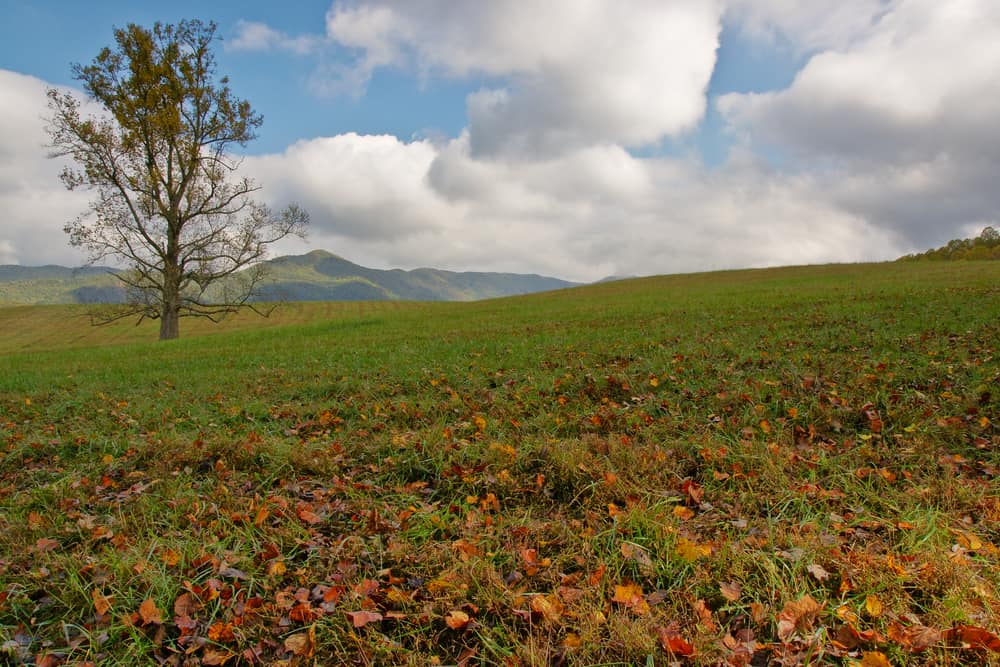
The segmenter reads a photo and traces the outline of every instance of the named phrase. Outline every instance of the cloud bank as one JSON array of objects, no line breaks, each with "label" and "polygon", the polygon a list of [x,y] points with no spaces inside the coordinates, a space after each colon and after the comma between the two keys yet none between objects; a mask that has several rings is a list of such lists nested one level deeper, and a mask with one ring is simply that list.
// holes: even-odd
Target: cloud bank
[{"label": "cloud bank", "polygon": [[[372,0],[335,2],[316,36],[290,36],[260,24],[242,23],[235,41],[239,49],[348,50],[352,58],[318,65],[313,77],[328,90],[362,95],[369,80],[385,67],[417,77],[486,82],[466,99],[467,128],[458,136],[436,140],[343,134],[300,141],[278,154],[247,158],[243,167],[260,181],[271,204],[299,201],[312,213],[310,245],[279,245],[279,253],[322,247],[369,265],[536,272],[585,281],[611,274],[646,274],[750,266],[887,259],[970,233],[1000,219],[1000,192],[993,183],[1000,167],[1000,141],[993,129],[1000,108],[1000,6],[987,0],[864,0],[800,3],[775,0],[586,2],[553,0],[540,8],[514,0],[458,4],[437,0]],[[35,200],[57,229],[80,206],[59,195],[54,166],[38,158],[43,82],[3,72],[0,100],[16,99],[0,150],[1,202],[21,202],[0,233],[0,257],[28,262],[30,239],[38,237],[22,203]],[[723,24],[734,25],[761,48],[793,51],[806,63],[787,89],[712,98],[708,92]],[[705,166],[697,156],[674,157],[658,149],[662,142],[696,133],[713,103],[721,113],[735,142],[725,163]],[[10,200],[3,199],[17,179],[21,162],[35,174]]]}]

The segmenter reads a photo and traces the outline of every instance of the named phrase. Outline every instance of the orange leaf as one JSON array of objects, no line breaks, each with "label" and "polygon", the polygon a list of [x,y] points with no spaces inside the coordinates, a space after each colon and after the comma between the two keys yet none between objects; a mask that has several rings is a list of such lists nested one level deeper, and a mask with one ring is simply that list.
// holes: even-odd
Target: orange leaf
[{"label": "orange leaf", "polygon": [[542,614],[546,621],[553,622],[557,622],[560,618],[563,609],[562,604],[558,599],[552,599],[543,595],[536,595],[531,600],[530,606],[533,611]]},{"label": "orange leaf", "polygon": [[93,604],[98,615],[103,616],[108,613],[111,607],[111,599],[105,596],[98,590],[94,589],[92,593]]},{"label": "orange leaf", "polygon": [[144,625],[155,624],[162,624],[162,615],[155,602],[152,598],[147,598],[140,604],[139,613]]},{"label": "orange leaf", "polygon": [[865,652],[861,662],[861,667],[892,667],[892,665],[884,654],[876,651],[877,652]]},{"label": "orange leaf", "polygon": [[1000,639],[994,634],[982,628],[978,627],[965,625],[966,626],[957,626],[946,631],[942,634],[945,640],[951,642],[960,642],[968,645],[973,649],[986,649],[1000,654]]},{"label": "orange leaf", "polygon": [[365,611],[358,611],[354,612],[346,612],[346,614],[350,619],[355,628],[360,628],[371,622],[375,622],[383,620],[383,615],[377,612]]},{"label": "orange leaf", "polygon": [[611,600],[630,609],[637,614],[643,615],[649,612],[649,605],[645,598],[641,587],[632,583],[628,584],[615,586],[615,593]]},{"label": "orange leaf", "polygon": [[865,609],[868,615],[872,618],[877,618],[881,616],[884,608],[880,599],[874,594],[870,594],[866,597],[865,604]]},{"label": "orange leaf", "polygon": [[469,615],[465,612],[460,610],[450,610],[445,617],[445,621],[449,628],[455,630],[459,630],[465,628],[470,623],[471,619]]},{"label": "orange leaf", "polygon": [[235,637],[232,624],[220,621],[217,621],[209,627],[207,633],[210,640],[219,643],[227,643],[235,641]]}]

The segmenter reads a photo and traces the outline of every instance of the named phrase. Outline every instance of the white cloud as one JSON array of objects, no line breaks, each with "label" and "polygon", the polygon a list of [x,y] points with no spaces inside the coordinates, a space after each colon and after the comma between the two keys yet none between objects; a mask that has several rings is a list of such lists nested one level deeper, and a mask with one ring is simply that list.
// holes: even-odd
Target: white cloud
[{"label": "white cloud", "polygon": [[899,0],[870,27],[862,28],[848,47],[815,53],[787,90],[763,94],[731,94],[720,99],[719,107],[754,146],[776,148],[792,158],[792,169],[819,169],[829,180],[828,198],[841,208],[907,236],[916,248],[950,239],[964,224],[1000,216],[1000,194],[990,182],[1000,165],[1000,136],[994,131],[1000,107],[1000,6],[993,0]]},{"label": "white cloud", "polygon": [[845,48],[869,31],[881,16],[891,9],[897,0],[727,0],[727,21],[752,38],[769,42],[773,45],[787,45],[800,52]]},{"label": "white cloud", "polygon": [[298,198],[312,211],[311,245],[382,266],[435,266],[448,269],[535,272],[589,281],[611,274],[652,274],[715,268],[879,259],[893,252],[895,239],[855,216],[817,201],[822,191],[813,179],[775,174],[750,159],[735,160],[715,173],[685,161],[637,158],[615,145],[589,146],[554,158],[524,162],[484,160],[474,156],[467,134],[438,147],[423,141],[404,143],[392,137],[347,135],[298,143],[283,154],[247,160],[247,170],[258,175],[268,198],[277,206]]},{"label": "white cloud", "polygon": [[236,35],[231,39],[223,42],[225,49],[231,51],[258,51],[281,50],[288,51],[301,55],[312,53],[322,46],[323,41],[322,37],[312,35],[290,36],[263,23],[259,22],[240,20],[236,26]]},{"label": "white cloud", "polygon": [[83,255],[68,245],[68,237],[61,231],[64,224],[86,209],[86,197],[80,193],[67,192],[58,177],[62,163],[48,158],[48,138],[44,130],[46,110],[46,83],[36,78],[0,69],[0,189],[0,263],[31,264],[60,263],[78,265],[85,260]]},{"label": "white cloud", "polygon": [[632,2],[557,0],[541,3],[502,0],[486,3],[456,3],[445,0],[382,0],[374,2],[336,2],[327,15],[327,35],[337,43],[361,51],[353,70],[336,69],[334,87],[356,88],[377,68],[390,66],[414,69],[426,76],[464,77],[483,76],[502,79],[496,85],[469,96],[470,147],[476,155],[545,156],[595,143],[609,142],[638,147],[695,128],[705,110],[705,92],[713,70],[722,8],[713,0],[636,0]]}]

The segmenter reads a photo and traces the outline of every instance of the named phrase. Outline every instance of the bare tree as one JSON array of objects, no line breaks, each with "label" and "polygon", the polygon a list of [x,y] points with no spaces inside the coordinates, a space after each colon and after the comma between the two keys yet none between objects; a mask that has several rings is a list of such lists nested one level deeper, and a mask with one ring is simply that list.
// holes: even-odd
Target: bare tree
[{"label": "bare tree", "polygon": [[102,113],[85,115],[78,98],[67,92],[49,89],[49,132],[54,157],[71,157],[77,166],[65,168],[60,176],[68,189],[87,188],[97,193],[86,213],[64,226],[72,244],[88,251],[91,263],[111,258],[126,262],[128,269],[117,275],[129,296],[126,304],[101,316],[102,321],[131,317],[160,319],[160,340],[178,337],[180,316],[202,316],[215,320],[249,303],[261,281],[268,245],[291,234],[303,235],[309,216],[294,204],[277,214],[251,197],[260,187],[237,173],[241,162],[231,154],[232,148],[250,142],[263,121],[247,101],[233,97],[226,77],[216,80],[216,64],[212,49],[217,25],[193,20],[171,25],[156,23],[151,30],[132,24],[114,31],[116,48],[104,48],[89,66],[73,65],[73,73],[90,99],[102,107]]}]

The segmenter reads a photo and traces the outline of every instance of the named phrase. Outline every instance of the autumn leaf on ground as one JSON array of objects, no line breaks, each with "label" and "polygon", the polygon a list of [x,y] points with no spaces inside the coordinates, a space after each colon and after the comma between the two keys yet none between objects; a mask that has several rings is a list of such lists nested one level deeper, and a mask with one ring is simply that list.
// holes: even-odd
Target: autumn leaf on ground
[{"label": "autumn leaf on ground", "polygon": [[230,660],[235,657],[235,654],[227,651],[222,651],[212,648],[207,648],[201,658],[201,664],[214,666],[219,665],[224,665]]},{"label": "autumn leaf on ground", "polygon": [[562,613],[563,607],[562,603],[556,598],[543,595],[537,595],[531,598],[530,606],[533,611],[541,614],[546,621],[554,623],[559,621]]},{"label": "autumn leaf on ground", "polygon": [[45,538],[39,538],[35,544],[35,548],[40,552],[45,552],[52,551],[59,548],[61,546],[57,539]]},{"label": "autumn leaf on ground", "polygon": [[740,598],[742,591],[740,584],[736,582],[723,582],[719,584],[720,592],[725,599],[731,602],[735,602]]},{"label": "autumn leaf on ground", "polygon": [[382,614],[375,612],[361,610],[363,611],[345,612],[355,628],[361,628],[369,623],[383,620]]},{"label": "autumn leaf on ground", "polygon": [[921,625],[917,625],[906,627],[901,626],[898,622],[892,621],[889,625],[887,632],[889,639],[906,649],[913,652],[920,652],[941,641],[942,635],[937,629]]},{"label": "autumn leaf on ground", "polygon": [[807,632],[812,626],[821,608],[820,604],[808,594],[796,600],[788,602],[778,616],[777,632],[780,640],[785,644],[796,631]]},{"label": "autumn leaf on ground", "polygon": [[942,636],[946,641],[961,643],[973,649],[984,649],[1000,653],[1000,639],[994,634],[982,628],[973,626],[964,625],[955,627],[945,631]]},{"label": "autumn leaf on ground", "polygon": [[860,663],[860,667],[892,667],[892,663],[890,663],[887,657],[883,653],[875,651],[876,652],[865,652]]},{"label": "autumn leaf on ground", "polygon": [[704,490],[702,486],[696,482],[689,479],[682,484],[682,490],[690,499],[696,505],[702,502],[704,494]]},{"label": "autumn leaf on ground", "polygon": [[140,604],[139,611],[140,618],[142,619],[142,625],[157,624],[162,624],[162,615],[155,602],[152,598],[147,598]]},{"label": "autumn leaf on ground", "polygon": [[297,656],[308,658],[314,655],[316,643],[316,637],[315,626],[311,625],[306,632],[302,632],[286,637],[284,641],[284,646],[286,650]]},{"label": "autumn leaf on ground", "polygon": [[647,614],[650,609],[648,604],[644,596],[642,588],[638,585],[633,583],[627,583],[627,584],[615,586],[615,592],[612,601],[630,609],[637,614],[642,615]]},{"label": "autumn leaf on ground", "polygon": [[461,610],[450,610],[445,617],[445,622],[448,627],[454,630],[459,630],[465,628],[471,621],[469,614]]},{"label": "autumn leaf on ground", "polygon": [[229,643],[235,641],[235,636],[232,623],[218,621],[209,626],[207,633],[210,640],[219,643]]},{"label": "autumn leaf on ground", "polygon": [[866,597],[865,604],[865,610],[868,616],[874,619],[879,618],[882,614],[884,609],[883,604],[876,594],[870,594]]},{"label": "autumn leaf on ground", "polygon": [[806,568],[810,574],[819,581],[823,582],[830,578],[831,574],[821,566],[815,563],[810,565]]},{"label": "autumn leaf on ground", "polygon": [[107,614],[111,607],[112,599],[103,595],[96,587],[92,592],[92,598],[95,610],[99,616],[103,616]]},{"label": "autumn leaf on ground", "polygon": [[672,623],[666,626],[659,626],[656,630],[658,639],[662,648],[667,652],[674,655],[685,657],[690,657],[695,654],[694,646],[680,636],[679,628],[676,623]]},{"label": "autumn leaf on ground", "polygon": [[711,546],[707,544],[700,545],[693,541],[683,537],[678,540],[675,550],[676,555],[688,562],[694,562],[700,558],[709,556],[711,553]]},{"label": "autumn leaf on ground", "polygon": [[640,546],[630,542],[622,542],[620,550],[623,557],[636,563],[644,570],[650,570],[653,566],[653,562],[648,552]]}]

